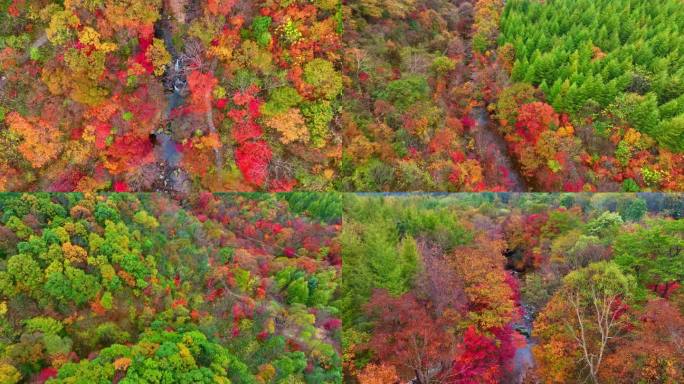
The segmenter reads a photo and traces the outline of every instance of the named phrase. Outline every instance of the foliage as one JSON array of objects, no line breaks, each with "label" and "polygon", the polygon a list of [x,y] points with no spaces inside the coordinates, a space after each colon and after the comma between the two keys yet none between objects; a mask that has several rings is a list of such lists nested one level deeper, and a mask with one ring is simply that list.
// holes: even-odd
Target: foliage
[{"label": "foliage", "polygon": [[[683,369],[675,356],[681,349],[681,286],[684,276],[680,276],[681,218],[666,207],[664,194],[482,194],[466,194],[345,196],[344,223],[340,237],[343,260],[340,306],[344,328],[343,335],[345,382],[360,382],[479,383],[516,382],[521,379],[551,383],[584,382],[650,382],[665,378],[679,381]],[[624,221],[620,211],[631,219]]]},{"label": "foliage", "polygon": [[[256,1],[243,7],[230,0],[214,0],[191,6],[185,1],[79,1],[71,2],[23,0],[2,5],[13,11],[0,10],[0,71],[3,75],[0,85],[0,178],[1,190],[96,191],[100,190],[163,191],[183,193],[206,190],[231,191],[309,189],[314,183],[317,190],[330,190],[341,154],[340,142],[331,134],[344,79],[339,68],[341,37],[341,4],[333,1],[299,2]],[[244,144],[247,139],[260,139],[256,143]]]},{"label": "foliage", "polygon": [[206,193],[190,197],[182,203],[163,194],[8,194],[0,195],[0,229],[17,240],[1,244],[5,253],[0,268],[0,332],[4,340],[0,352],[0,376],[2,382],[36,381],[53,383],[104,382],[138,383],[143,382],[223,383],[303,382],[339,383],[341,379],[337,293],[341,260],[336,236],[341,222],[340,196],[315,195],[214,195]]}]

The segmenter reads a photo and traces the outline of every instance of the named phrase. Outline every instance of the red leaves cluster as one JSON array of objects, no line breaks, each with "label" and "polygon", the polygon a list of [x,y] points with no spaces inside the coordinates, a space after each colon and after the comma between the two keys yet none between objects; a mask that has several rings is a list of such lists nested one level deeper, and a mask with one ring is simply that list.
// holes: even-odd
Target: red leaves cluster
[{"label": "red leaves cluster", "polygon": [[467,384],[498,383],[502,374],[500,366],[496,358],[499,351],[495,340],[480,334],[472,325],[465,331],[462,344],[462,352],[454,363],[451,374],[452,379],[450,382],[457,384]]},{"label": "red leaves cluster", "polygon": [[126,182],[121,181],[117,181],[113,183],[113,188],[115,192],[127,192],[129,191],[129,187]]},{"label": "red leaves cluster", "polygon": [[268,166],[272,157],[271,149],[265,141],[261,140],[257,141],[249,141],[240,145],[236,151],[236,163],[246,181],[257,186],[261,186],[265,183],[268,173]]},{"label": "red leaves cluster", "polygon": [[233,97],[233,103],[237,106],[245,107],[242,109],[233,109],[228,112],[228,116],[234,123],[232,131],[232,135],[238,146],[235,155],[236,162],[243,176],[246,181],[257,186],[263,186],[268,176],[268,166],[272,157],[271,149],[265,141],[261,140],[262,130],[256,121],[259,116],[260,102],[256,96],[259,90],[258,86],[250,86],[243,92],[236,92]]},{"label": "red leaves cluster", "polygon": [[106,146],[106,138],[110,135],[111,131],[111,125],[107,123],[101,122],[95,123],[95,145],[97,149],[104,149]]},{"label": "red leaves cluster", "polygon": [[554,110],[552,106],[542,102],[533,102],[521,106],[518,113],[518,119],[516,125],[517,133],[521,136],[528,142],[536,144],[542,132],[548,129],[552,126],[558,126],[560,122],[558,114]]},{"label": "red leaves cluster", "polygon": [[194,69],[187,77],[188,84],[190,91],[190,99],[188,108],[189,108],[191,112],[198,113],[206,113],[211,108],[212,92],[214,87],[218,84],[218,80],[210,73],[204,73]]},{"label": "red leaves cluster", "polygon": [[23,8],[25,5],[25,0],[13,0],[9,6],[8,5],[7,11],[11,16],[15,17],[19,17],[20,13],[21,13],[20,8]]},{"label": "red leaves cluster", "polygon": [[41,384],[45,383],[47,381],[52,378],[57,376],[58,372],[55,368],[51,367],[47,367],[42,370],[41,371],[36,379],[35,383]]},{"label": "red leaves cluster", "polygon": [[327,330],[335,330],[340,328],[342,324],[341,320],[336,318],[333,318],[326,320],[323,325],[323,327]]},{"label": "red leaves cluster", "polygon": [[148,48],[152,43],[153,38],[152,34],[141,34],[138,39],[138,53],[134,57],[134,61],[139,64],[149,73],[153,73],[154,69],[153,63],[151,61],[146,55],[146,52]]},{"label": "red leaves cluster", "polygon": [[376,321],[374,331],[369,345],[377,354],[381,360],[392,365],[420,373],[427,374],[430,368],[439,366],[441,362],[449,360],[450,336],[440,319],[434,319],[428,312],[425,305],[421,303],[411,294],[406,294],[400,297],[394,297],[382,289],[374,293],[370,301],[366,304],[365,309]]},{"label": "red leaves cluster", "polygon": [[256,121],[260,114],[259,110],[261,103],[256,96],[259,91],[258,87],[253,85],[249,87],[243,92],[236,92],[233,97],[233,103],[237,106],[243,107],[245,109],[233,109],[228,112],[228,116],[234,123],[232,131],[233,139],[239,144],[251,139],[260,138],[263,132],[261,128]]},{"label": "red leaves cluster", "polygon": [[515,354],[515,347],[513,341],[513,331],[510,326],[494,329],[492,331],[493,336],[484,335],[478,332],[474,326],[470,326],[465,332],[460,346],[460,353],[455,361],[449,374],[449,383],[460,384],[492,384],[501,382],[504,376],[511,368],[512,359]]},{"label": "red leaves cluster", "polygon": [[105,167],[113,174],[119,174],[130,169],[134,169],[143,164],[152,161],[152,145],[147,138],[142,138],[129,134],[116,137],[112,145],[107,148],[106,153],[106,160]]}]

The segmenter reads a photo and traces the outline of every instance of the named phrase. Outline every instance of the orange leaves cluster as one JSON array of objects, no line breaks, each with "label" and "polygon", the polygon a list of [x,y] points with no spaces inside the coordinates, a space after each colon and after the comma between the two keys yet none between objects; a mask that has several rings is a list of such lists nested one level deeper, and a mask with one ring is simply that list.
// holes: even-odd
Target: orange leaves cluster
[{"label": "orange leaves cluster", "polygon": [[212,162],[214,159],[214,151],[221,147],[221,142],[217,133],[210,133],[210,134],[199,137],[193,139],[183,146],[183,156],[182,160],[183,166],[191,175],[203,175],[212,166]]},{"label": "orange leaves cluster", "polygon": [[87,251],[83,248],[77,245],[74,245],[68,242],[62,244],[62,251],[64,255],[65,259],[73,263],[82,263],[86,262],[87,258]]},{"label": "orange leaves cluster", "polygon": [[479,162],[473,159],[469,159],[464,161],[455,163],[448,179],[462,190],[473,191],[477,191],[483,188],[484,184],[484,177],[482,168]]},{"label": "orange leaves cluster", "polygon": [[304,119],[299,110],[295,108],[292,108],[283,113],[269,118],[265,120],[266,125],[276,130],[281,135],[280,140],[283,144],[288,144],[296,141],[307,142],[309,138],[308,130]]},{"label": "orange leaves cluster", "polygon": [[564,383],[569,382],[580,356],[578,348],[567,327],[566,319],[573,319],[574,314],[570,313],[568,306],[563,297],[555,295],[540,314],[535,322],[534,332],[537,337],[541,338],[544,342],[534,346],[533,351],[538,373],[543,380],[548,383]]},{"label": "orange leaves cluster", "polygon": [[35,121],[30,121],[15,112],[11,112],[6,118],[10,131],[22,137],[23,141],[18,147],[19,152],[30,162],[33,168],[40,168],[57,157],[62,148],[60,131],[48,122],[42,119]]},{"label": "orange leaves cluster", "polygon": [[232,9],[236,2],[235,0],[208,0],[206,4],[206,10],[212,15],[227,15]]},{"label": "orange leaves cluster", "polygon": [[608,356],[605,361],[606,365],[600,375],[603,382],[627,382],[631,378],[649,383],[660,382],[684,382],[684,361],[681,357],[684,352],[684,317],[675,306],[665,299],[657,299],[649,301],[635,331],[634,337],[622,340],[615,353]]},{"label": "orange leaves cluster", "polygon": [[132,362],[133,361],[129,358],[123,357],[116,359],[113,364],[116,370],[119,371],[126,371]]},{"label": "orange leaves cluster", "polygon": [[391,384],[400,381],[394,366],[385,364],[368,364],[358,376],[357,378],[360,384]]},{"label": "orange leaves cluster", "polygon": [[503,241],[493,241],[482,237],[477,239],[476,246],[458,247],[450,257],[450,263],[462,280],[464,285],[464,290],[473,310],[468,313],[469,319],[482,333],[494,328],[502,328],[514,318],[515,304],[513,300],[513,291],[506,281],[506,275],[503,269],[504,261],[502,256],[504,247]]}]

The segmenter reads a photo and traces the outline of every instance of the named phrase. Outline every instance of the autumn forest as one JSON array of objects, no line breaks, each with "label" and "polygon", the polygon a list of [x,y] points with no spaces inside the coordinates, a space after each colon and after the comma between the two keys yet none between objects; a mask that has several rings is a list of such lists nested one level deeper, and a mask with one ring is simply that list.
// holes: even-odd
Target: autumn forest
[{"label": "autumn forest", "polygon": [[684,1],[669,0],[0,0],[0,384],[684,384]]},{"label": "autumn forest", "polygon": [[0,194],[0,383],[181,383],[185,384],[336,383],[342,380],[340,344],[341,319],[336,305],[341,262],[340,246],[337,237],[341,222],[341,202],[338,195],[214,195],[207,193],[181,203],[162,195],[121,193],[108,195],[54,194]]},{"label": "autumn forest", "polygon": [[684,8],[679,0],[665,0],[657,6],[646,0],[511,0],[364,0],[341,2],[334,0],[153,0],[79,0],[60,2],[41,0],[1,0],[0,15],[0,189],[18,191],[158,191],[187,193],[193,191],[504,191],[568,191],[681,191],[684,187]]},{"label": "autumn forest", "polygon": [[341,290],[342,334],[345,382],[363,384],[400,383],[437,384],[610,383],[614,384],[677,383],[684,382],[684,291],[680,288],[684,277],[684,196],[657,194],[487,194],[347,196],[340,240],[343,261]]}]

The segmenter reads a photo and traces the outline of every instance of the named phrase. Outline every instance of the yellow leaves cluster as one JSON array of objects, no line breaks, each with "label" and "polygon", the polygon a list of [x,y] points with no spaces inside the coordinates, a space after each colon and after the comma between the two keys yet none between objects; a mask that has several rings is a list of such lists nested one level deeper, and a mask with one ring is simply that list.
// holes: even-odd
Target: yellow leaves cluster
[{"label": "yellow leaves cluster", "polygon": [[106,53],[110,52],[115,51],[117,47],[116,44],[109,42],[104,43],[100,41],[100,34],[96,30],[91,27],[87,26],[82,29],[78,34],[78,38],[80,42],[86,45],[90,45],[94,46],[96,50],[102,51]]},{"label": "yellow leaves cluster", "polygon": [[216,133],[212,133],[203,136],[197,140],[193,142],[193,147],[200,150],[205,149],[215,149],[221,147],[221,143],[219,135]]},{"label": "yellow leaves cluster", "polygon": [[[75,80],[90,80],[95,81],[101,76],[105,69],[105,55],[103,52],[95,51],[88,54],[76,49],[68,49],[64,55],[64,60],[66,64],[76,78]],[[88,79],[80,79],[85,76]]]},{"label": "yellow leaves cluster", "polygon": [[269,318],[267,322],[266,327],[267,332],[271,334],[275,333],[275,321],[273,318]]},{"label": "yellow leaves cluster", "polygon": [[162,0],[148,0],[144,1],[138,0],[105,0],[105,17],[109,23],[119,28],[126,29],[140,30],[146,28],[151,25],[159,19],[160,15],[158,10],[161,6]]},{"label": "yellow leaves cluster", "polygon": [[102,102],[109,92],[106,89],[98,86],[98,81],[105,68],[105,53],[101,51],[95,51],[88,56],[76,49],[68,49],[65,53],[64,57],[67,68],[45,66],[42,71],[41,75],[41,79],[46,85],[52,94],[57,95],[68,93],[69,97],[78,102],[92,106],[96,105]]},{"label": "yellow leaves cluster", "polygon": [[191,368],[195,368],[197,367],[196,362],[191,352],[187,346],[182,343],[178,343],[176,344],[179,350],[179,355],[182,361],[186,367]]},{"label": "yellow leaves cluster", "polygon": [[243,67],[245,67],[263,74],[270,74],[273,70],[273,59],[269,50],[261,47],[255,42],[251,40],[247,40],[242,43],[239,52],[239,54],[236,58],[237,64]]},{"label": "yellow leaves cluster", "polygon": [[573,126],[571,125],[565,125],[567,126],[560,127],[556,132],[559,137],[569,137],[573,136],[575,131]]},{"label": "yellow leaves cluster", "polygon": [[57,11],[53,14],[46,32],[47,37],[50,42],[55,45],[63,45],[72,35],[72,30],[70,29],[77,27],[80,23],[79,19],[71,10]]},{"label": "yellow leaves cluster", "polygon": [[404,18],[415,6],[415,0],[361,0],[358,6],[364,14],[376,18],[382,17],[383,11],[387,11],[392,17]]},{"label": "yellow leaves cluster", "polygon": [[40,168],[50,161],[55,159],[58,155],[62,148],[59,130],[42,119],[38,120],[36,124],[33,124],[16,112],[11,112],[6,118],[10,131],[19,135],[23,138],[23,141],[18,147],[19,152],[29,161],[34,168]]},{"label": "yellow leaves cluster", "polygon": [[22,376],[21,374],[14,366],[4,362],[0,363],[0,382],[9,384],[13,384],[17,383],[21,380]]},{"label": "yellow leaves cluster", "polygon": [[285,112],[266,119],[265,123],[269,127],[275,129],[281,136],[280,141],[284,144],[288,144],[296,141],[300,141],[306,143],[309,139],[309,133],[304,119],[299,110],[295,108],[291,108]]},{"label": "yellow leaves cluster", "polygon": [[154,73],[157,77],[163,75],[165,68],[171,61],[171,56],[164,46],[164,41],[160,39],[154,38],[152,45],[149,46],[145,54],[148,59],[152,62],[154,69]]},{"label": "yellow leaves cluster", "polygon": [[230,47],[221,44],[214,46],[210,46],[208,50],[208,54],[210,57],[214,57],[218,59],[223,62],[228,63],[232,59],[233,55],[233,49]]},{"label": "yellow leaves cluster", "polygon": [[313,0],[313,2],[317,8],[330,11],[330,10],[334,10],[339,4],[338,0]]},{"label": "yellow leaves cluster", "polygon": [[95,138],[94,133],[96,128],[91,125],[87,125],[84,129],[81,140],[76,141],[74,140],[68,141],[64,147],[63,158],[68,160],[71,164],[78,165],[82,165],[88,163],[92,158],[94,148]]},{"label": "yellow leaves cluster", "polygon": [[65,71],[58,68],[54,68],[44,67],[41,73],[41,79],[48,89],[53,95],[62,95],[68,88],[68,84],[69,80],[67,75]]}]

